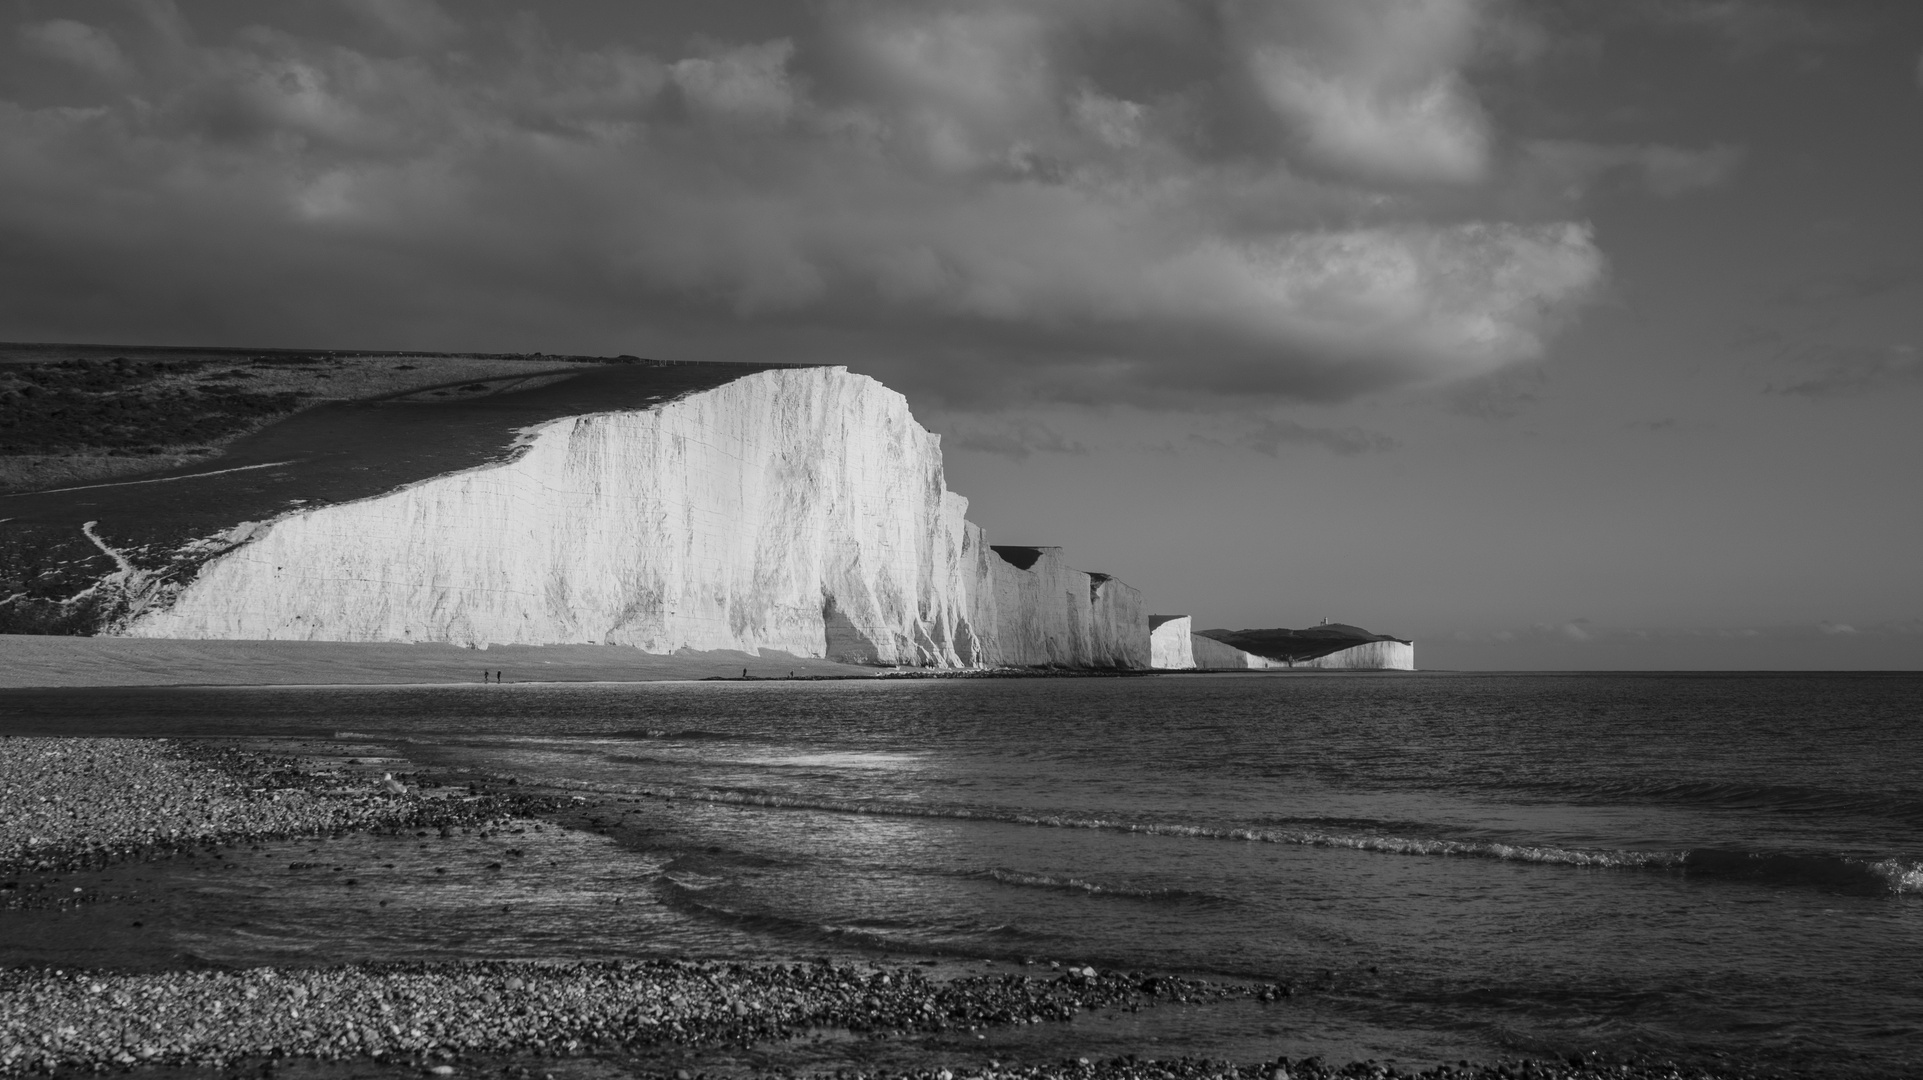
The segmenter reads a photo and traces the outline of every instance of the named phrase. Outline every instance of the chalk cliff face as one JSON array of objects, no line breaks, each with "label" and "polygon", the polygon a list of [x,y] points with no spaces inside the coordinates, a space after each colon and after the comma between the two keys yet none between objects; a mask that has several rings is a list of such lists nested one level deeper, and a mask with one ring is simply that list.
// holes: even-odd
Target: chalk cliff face
[{"label": "chalk cliff face", "polygon": [[1293,666],[1299,668],[1338,670],[1415,670],[1414,645],[1410,642],[1391,640],[1364,643],[1323,656],[1295,662]]},{"label": "chalk cliff face", "polygon": [[302,512],[234,532],[235,549],[208,562],[188,585],[153,602],[122,629],[134,637],[447,641],[470,645],[590,642],[636,646],[645,651],[764,649],[880,665],[1147,667],[1149,634],[1137,592],[1117,580],[1068,569],[1056,549],[990,549],[979,528],[964,520],[967,500],[946,490],[938,438],[915,423],[901,394],[838,367],[767,370],[651,408],[564,417],[528,428],[513,460],[426,480],[378,497]]},{"label": "chalk cliff face", "polygon": [[978,595],[993,603],[977,612],[977,625],[995,625],[1000,663],[1013,666],[1146,668],[1149,660],[1146,619],[1137,591],[1106,575],[1086,573],[1068,567],[1058,547],[1025,547],[993,546],[987,559],[987,589]]},{"label": "chalk cliff face", "polygon": [[1158,670],[1191,670],[1198,667],[1191,640],[1192,632],[1192,618],[1188,616],[1150,616],[1151,645],[1151,667]]}]

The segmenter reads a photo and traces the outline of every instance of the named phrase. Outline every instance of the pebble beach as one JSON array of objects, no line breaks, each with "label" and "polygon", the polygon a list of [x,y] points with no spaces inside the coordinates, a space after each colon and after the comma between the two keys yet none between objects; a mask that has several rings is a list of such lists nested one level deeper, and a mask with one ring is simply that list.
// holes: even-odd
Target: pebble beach
[{"label": "pebble beach", "polygon": [[[1233,1001],[1279,1003],[1297,991],[1287,982],[1224,982],[1056,963],[1037,971],[973,973],[822,960],[784,964],[701,961],[379,963],[144,971],[9,964],[0,968],[0,1077],[166,1069],[213,1077],[304,1063],[392,1075],[550,1075],[564,1063],[599,1062],[615,1074],[701,1080],[710,1069],[663,1066],[662,1049],[768,1048],[827,1038],[881,1042],[1040,1024],[1064,1024],[1093,1011],[1128,1012]],[[483,791],[415,775],[345,769],[226,744],[156,740],[8,738],[0,743],[0,909],[64,902],[64,883],[108,863],[157,858],[184,847],[220,847],[274,838],[338,836],[353,831],[485,831],[565,807],[565,797]],[[1241,1062],[1128,1056],[1099,1059],[979,1062],[878,1071],[834,1069],[839,1077],[915,1076],[929,1080],[1159,1077],[1279,1080],[1326,1077],[1705,1077],[1717,1075],[1660,1061],[1537,1060],[1436,1065],[1418,1073],[1375,1062],[1327,1063],[1318,1059]],[[754,1074],[755,1067],[737,1065],[712,1076]]]},{"label": "pebble beach", "polygon": [[[119,975],[101,972],[8,972],[0,976],[0,1076],[172,1065],[220,1070],[293,1058],[384,1062],[429,1075],[474,1072],[477,1060],[513,1074],[515,1059],[566,1059],[674,1045],[691,1047],[779,1042],[830,1029],[878,1038],[957,1028],[1068,1021],[1084,1010],[1275,994],[1277,989],[1081,969],[1047,979],[1013,975],[933,981],[912,968],[884,969],[831,964],[750,966],[671,961],[645,964],[495,964]],[[1598,1077],[1668,1078],[1705,1075],[1662,1065],[1521,1062],[1405,1073],[1366,1062],[1335,1067],[1316,1060],[1239,1065],[1205,1059],[1006,1063],[972,1074],[984,1080],[1067,1077],[1205,1077],[1265,1080],[1335,1076]],[[931,1069],[907,1075],[945,1080],[971,1073]]]},{"label": "pebble beach", "polygon": [[293,836],[323,836],[355,829],[482,827],[536,807],[527,801],[432,790],[425,798],[418,785],[384,776],[377,779],[303,767],[296,759],[249,752],[221,744],[149,740],[0,737],[0,877],[23,870],[75,871],[180,847],[215,845]]}]

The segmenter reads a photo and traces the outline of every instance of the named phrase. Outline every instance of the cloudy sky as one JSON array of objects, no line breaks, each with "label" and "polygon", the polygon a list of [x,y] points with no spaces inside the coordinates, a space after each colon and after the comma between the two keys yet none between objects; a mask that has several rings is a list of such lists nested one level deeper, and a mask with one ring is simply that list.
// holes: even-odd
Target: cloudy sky
[{"label": "cloudy sky", "polygon": [[1347,621],[1417,639],[1425,667],[1923,667],[1923,5],[1910,0],[719,0],[637,3],[626,0],[0,0],[0,340],[604,353],[844,363],[896,386],[947,443],[951,481],[996,542],[1065,544],[1074,562],[1136,583],[1156,609],[1231,628]]}]

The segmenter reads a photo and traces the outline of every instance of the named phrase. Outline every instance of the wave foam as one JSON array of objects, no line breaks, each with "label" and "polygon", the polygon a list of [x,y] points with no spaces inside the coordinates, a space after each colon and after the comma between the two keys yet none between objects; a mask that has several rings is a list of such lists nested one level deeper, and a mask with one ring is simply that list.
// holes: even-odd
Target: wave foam
[{"label": "wave foam", "polygon": [[1923,862],[1886,859],[1869,864],[1869,870],[1888,882],[1892,892],[1900,894],[1923,894]]},{"label": "wave foam", "polygon": [[[1401,855],[1480,859],[1597,869],[1672,869],[1703,876],[1858,891],[1869,888],[1882,892],[1923,894],[1923,862],[1892,858],[1876,861],[1835,855],[1695,849],[1650,850],[1573,848],[1494,841],[1416,838],[1361,831],[1351,833],[1283,828],[1222,827],[1179,823],[1133,821],[1069,815],[1037,815],[1004,810],[877,801],[803,797],[758,792],[621,785],[621,794],[671,801],[882,816],[971,820],[1050,828],[1079,829],[1207,840],[1280,844]],[[1102,887],[1079,880],[1038,879],[1032,884],[1094,891]],[[608,790],[607,786],[564,780],[540,782],[559,788]]]},{"label": "wave foam", "polygon": [[[1587,850],[1481,841],[1418,839],[1372,834],[1348,834],[1286,829],[1226,828],[1178,823],[1140,822],[1068,815],[1039,815],[963,807],[801,797],[769,793],[624,785],[618,790],[627,795],[671,801],[680,800],[726,805],[809,810],[869,815],[988,821],[1041,827],[1122,832],[1146,835],[1312,846],[1399,854],[1467,857],[1588,867],[1648,867],[1681,866],[1689,853],[1682,851]],[[554,787],[600,790],[604,788],[576,781],[542,780]]]}]

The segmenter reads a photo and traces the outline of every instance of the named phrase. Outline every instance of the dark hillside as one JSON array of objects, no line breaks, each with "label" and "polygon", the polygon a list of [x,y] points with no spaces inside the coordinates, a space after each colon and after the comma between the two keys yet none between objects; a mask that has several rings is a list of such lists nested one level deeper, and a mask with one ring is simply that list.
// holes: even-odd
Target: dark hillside
[{"label": "dark hillside", "polygon": [[1327,656],[1361,644],[1380,641],[1403,641],[1388,635],[1379,635],[1348,624],[1326,623],[1319,626],[1300,630],[1284,629],[1204,630],[1201,635],[1253,654],[1280,661],[1301,662]]},{"label": "dark hillside", "polygon": [[299,391],[257,392],[234,380],[239,373],[223,373],[217,380],[186,387],[166,377],[194,373],[203,365],[185,361],[134,362],[123,358],[102,365],[73,360],[47,364],[0,367],[0,456],[97,448],[143,454],[154,453],[167,445],[212,443],[237,432],[258,418],[279,416],[293,411],[307,394]]},{"label": "dark hillside", "polygon": [[159,472],[215,459],[224,445],[286,415],[330,401],[364,400],[407,390],[569,370],[600,359],[539,356],[307,352],[297,351],[0,344],[0,492],[28,491]]}]

